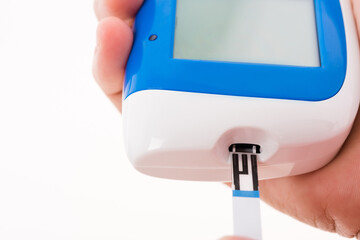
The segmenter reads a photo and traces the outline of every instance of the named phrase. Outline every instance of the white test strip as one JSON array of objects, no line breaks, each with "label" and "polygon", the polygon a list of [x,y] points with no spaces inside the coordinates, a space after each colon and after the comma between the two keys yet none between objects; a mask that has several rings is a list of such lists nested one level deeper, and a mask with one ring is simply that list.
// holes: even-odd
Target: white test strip
[{"label": "white test strip", "polygon": [[257,160],[256,147],[251,151],[240,149],[236,149],[234,145],[230,154],[230,161],[232,162],[233,170],[233,208],[234,230],[235,236],[239,236],[257,240],[262,240],[260,205],[258,186]]}]

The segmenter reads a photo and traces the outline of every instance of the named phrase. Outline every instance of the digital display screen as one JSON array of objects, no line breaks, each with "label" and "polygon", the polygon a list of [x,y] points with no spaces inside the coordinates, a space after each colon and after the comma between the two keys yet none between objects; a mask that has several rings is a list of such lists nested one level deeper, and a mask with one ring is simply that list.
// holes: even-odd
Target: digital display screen
[{"label": "digital display screen", "polygon": [[315,13],[314,0],[177,0],[174,52],[173,57],[177,59],[218,61],[285,65],[319,67],[320,61]]}]

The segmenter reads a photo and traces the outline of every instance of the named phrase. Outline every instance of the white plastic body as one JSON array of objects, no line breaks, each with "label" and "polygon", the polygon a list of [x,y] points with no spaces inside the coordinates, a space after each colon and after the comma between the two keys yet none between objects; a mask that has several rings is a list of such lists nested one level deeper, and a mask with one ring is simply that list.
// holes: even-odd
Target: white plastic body
[{"label": "white plastic body", "polygon": [[129,158],[137,170],[148,175],[165,178],[188,180],[219,181],[231,181],[231,164],[228,160],[228,147],[235,143],[253,143],[261,146],[261,153],[258,157],[259,161],[259,178],[264,179],[302,174],[319,169],[331,161],[337,153],[348,136],[358,109],[360,93],[360,61],[358,40],[350,0],[341,0],[345,26],[348,60],[346,78],[343,86],[339,92],[331,98],[323,101],[314,102],[243,97],[156,90],[151,90],[136,92],[125,99],[123,103],[123,119],[126,150]]}]

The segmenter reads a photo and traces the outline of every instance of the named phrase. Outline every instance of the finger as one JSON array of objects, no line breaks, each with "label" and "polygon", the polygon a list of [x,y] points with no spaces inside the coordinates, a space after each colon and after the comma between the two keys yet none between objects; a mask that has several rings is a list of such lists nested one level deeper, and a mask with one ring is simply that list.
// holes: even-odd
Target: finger
[{"label": "finger", "polygon": [[134,18],[138,10],[142,4],[144,0],[95,0],[94,3],[94,7],[97,18],[100,20],[106,17],[113,16],[123,19],[124,21],[128,21],[130,19]]},{"label": "finger", "polygon": [[133,38],[133,34],[129,26],[119,19],[115,17],[107,17],[100,21],[97,32],[97,46],[94,58],[93,71],[94,77],[104,92],[120,111],[121,109],[121,101],[123,82],[126,63],[131,49]]},{"label": "finger", "polygon": [[355,18],[357,21],[357,26],[359,37],[360,39],[360,1],[358,0],[354,0],[352,1],[353,3],[353,7]]}]

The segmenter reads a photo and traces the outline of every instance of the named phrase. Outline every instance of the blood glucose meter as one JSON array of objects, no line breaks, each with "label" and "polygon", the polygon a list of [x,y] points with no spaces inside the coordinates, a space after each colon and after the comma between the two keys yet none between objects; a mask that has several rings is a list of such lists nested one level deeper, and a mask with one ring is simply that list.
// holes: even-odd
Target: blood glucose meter
[{"label": "blood glucose meter", "polygon": [[360,62],[358,40],[350,0],[146,0],[137,15],[134,27],[135,36],[133,47],[126,70],[123,105],[123,119],[126,150],[129,158],[137,170],[148,175],[172,179],[218,181],[231,181],[231,164],[229,157],[229,146],[250,146],[257,152],[259,179],[263,179],[301,174],[316,170],[330,162],[340,149],[350,130],[359,106],[360,86]]}]

